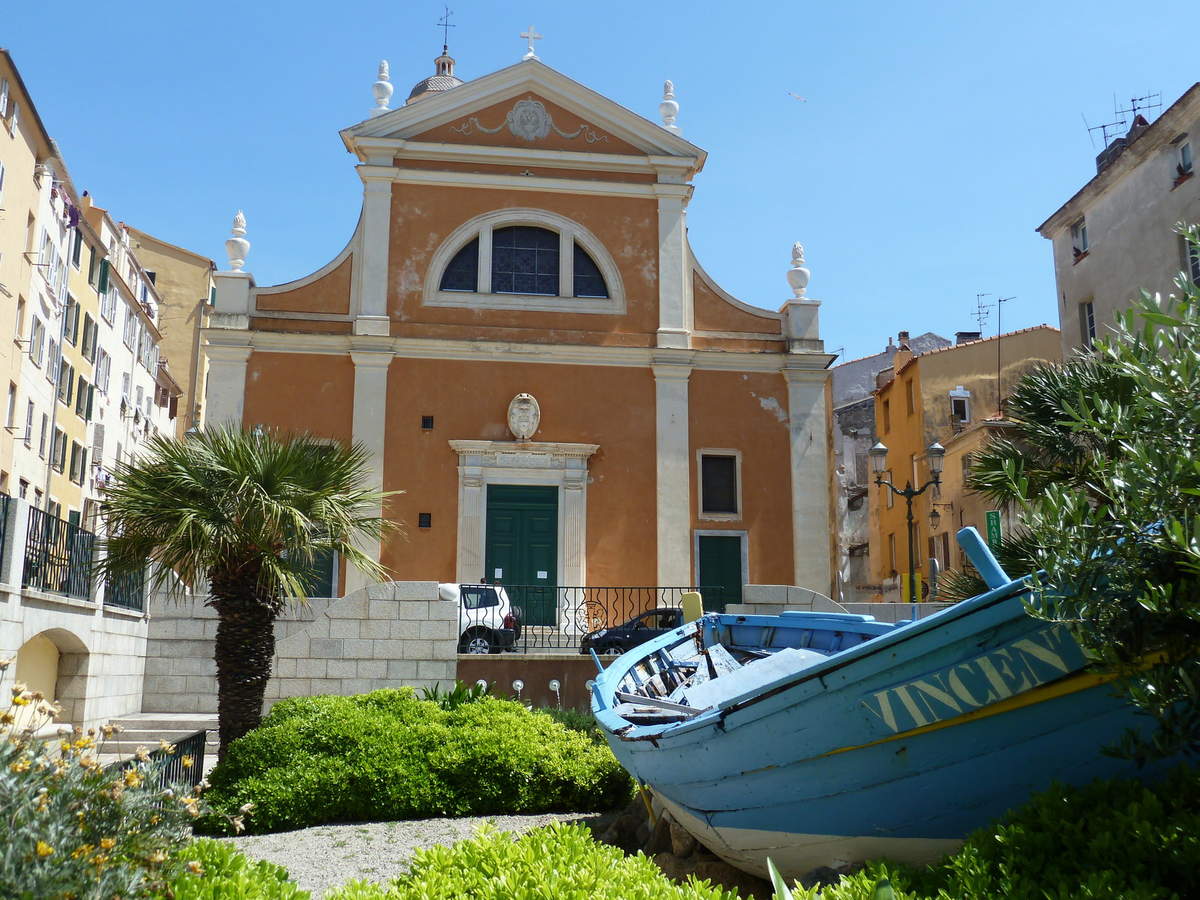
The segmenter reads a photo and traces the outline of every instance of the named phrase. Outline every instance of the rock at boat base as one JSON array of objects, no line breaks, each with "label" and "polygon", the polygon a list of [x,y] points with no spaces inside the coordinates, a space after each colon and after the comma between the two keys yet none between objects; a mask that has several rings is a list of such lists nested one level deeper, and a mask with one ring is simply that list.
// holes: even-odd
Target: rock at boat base
[{"label": "rock at boat base", "polygon": [[687,858],[696,850],[697,844],[696,839],[680,825],[672,819],[669,824],[671,852],[674,856]]},{"label": "rock at boat base", "polygon": [[674,823],[669,815],[664,814],[659,817],[650,833],[649,837],[643,846],[643,851],[646,855],[651,857],[660,852],[670,849],[673,843],[671,827]]}]

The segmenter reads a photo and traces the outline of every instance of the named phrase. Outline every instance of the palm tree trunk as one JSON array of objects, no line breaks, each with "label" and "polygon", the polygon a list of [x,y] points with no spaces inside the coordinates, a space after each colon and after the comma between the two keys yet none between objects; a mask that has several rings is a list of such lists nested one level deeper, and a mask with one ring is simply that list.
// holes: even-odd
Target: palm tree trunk
[{"label": "palm tree trunk", "polygon": [[257,583],[257,572],[230,566],[226,571],[210,573],[212,604],[218,616],[215,650],[218,689],[219,761],[223,759],[230,743],[258,726],[261,721],[265,689],[270,676],[275,647],[274,622],[280,605],[276,598],[262,593]]}]

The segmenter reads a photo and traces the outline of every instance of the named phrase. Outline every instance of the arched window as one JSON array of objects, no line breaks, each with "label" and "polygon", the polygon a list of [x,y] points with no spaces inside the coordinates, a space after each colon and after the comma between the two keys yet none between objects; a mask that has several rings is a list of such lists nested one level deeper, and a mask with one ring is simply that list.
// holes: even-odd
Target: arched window
[{"label": "arched window", "polygon": [[625,304],[617,268],[603,246],[585,228],[549,211],[512,209],[488,213],[459,227],[434,254],[427,274],[424,305],[497,309],[513,309],[614,314],[624,312]]},{"label": "arched window", "polygon": [[478,265],[479,239],[472,240],[459,251],[445,268],[441,281],[440,289],[444,291],[463,291],[476,292],[478,282]]},{"label": "arched window", "polygon": [[492,291],[496,293],[558,296],[559,292],[559,235],[547,229],[528,226],[513,226],[494,230],[492,234]]}]

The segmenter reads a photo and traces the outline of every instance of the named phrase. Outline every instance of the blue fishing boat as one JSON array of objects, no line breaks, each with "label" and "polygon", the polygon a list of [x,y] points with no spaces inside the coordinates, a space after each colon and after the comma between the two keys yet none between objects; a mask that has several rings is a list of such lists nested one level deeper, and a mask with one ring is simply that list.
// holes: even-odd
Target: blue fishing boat
[{"label": "blue fishing boat", "polygon": [[[768,856],[788,877],[880,857],[921,865],[954,850],[971,830],[986,824],[1055,780],[1071,784],[1135,773],[1132,763],[1101,754],[1129,728],[1147,727],[1105,672],[1093,669],[1066,627],[1029,617],[1022,606],[1030,584],[1008,578],[974,529],[963,529],[958,540],[990,590],[919,621],[891,625],[859,615],[789,612],[774,617],[710,614],[623,654],[595,679],[592,709],[620,763],[657,796],[676,821],[713,852],[739,868],[765,877]],[[1137,773],[1150,778],[1166,769],[1161,764]]]}]

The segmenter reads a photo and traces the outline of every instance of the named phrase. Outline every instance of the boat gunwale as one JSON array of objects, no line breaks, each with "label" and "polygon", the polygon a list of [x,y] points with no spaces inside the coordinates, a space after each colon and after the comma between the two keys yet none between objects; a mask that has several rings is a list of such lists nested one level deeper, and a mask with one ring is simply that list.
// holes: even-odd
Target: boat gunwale
[{"label": "boat gunwale", "polygon": [[[832,654],[822,661],[753,689],[754,693],[736,695],[684,721],[651,725],[630,724],[607,705],[592,711],[598,723],[621,741],[656,741],[669,731],[672,737],[723,722],[729,714],[745,709],[816,678],[822,678],[846,666],[878,654],[952,621],[984,611],[1004,601],[1029,592],[1031,588],[1031,576],[1023,576],[921,619],[909,622],[845,650]],[[612,701],[620,679],[638,664],[662,650],[675,646],[695,636],[695,632],[713,619],[730,624],[763,624],[780,617],[712,613],[643,645],[638,653],[628,652],[596,676],[593,705]],[[795,617],[797,623],[809,615],[820,617],[826,613],[801,613]],[[604,695],[600,691],[611,683],[613,688]],[[863,616],[862,621],[873,621],[873,617]]]}]

